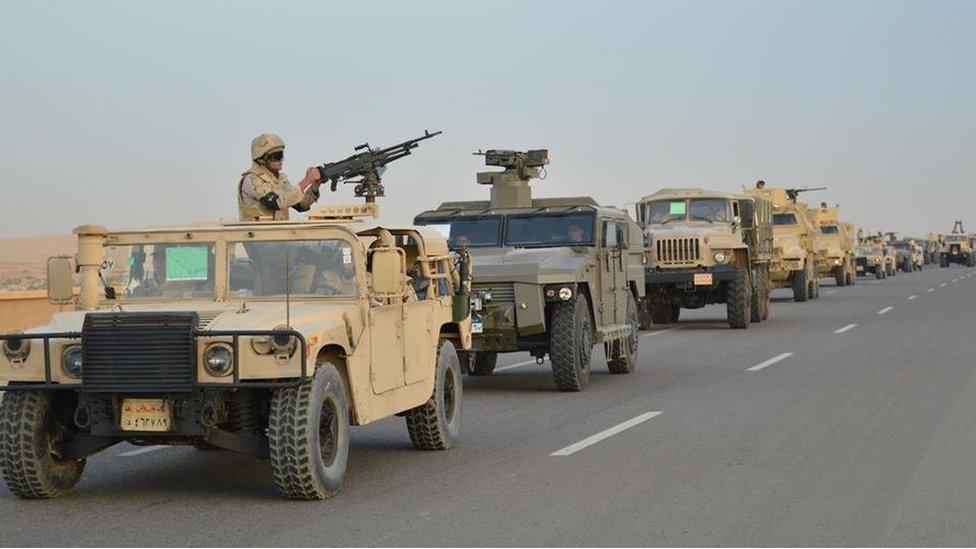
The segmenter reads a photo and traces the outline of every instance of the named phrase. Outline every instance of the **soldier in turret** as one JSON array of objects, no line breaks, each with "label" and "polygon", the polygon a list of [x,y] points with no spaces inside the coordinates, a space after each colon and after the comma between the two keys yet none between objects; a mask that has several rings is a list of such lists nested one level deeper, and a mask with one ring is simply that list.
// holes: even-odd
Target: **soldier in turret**
[{"label": "soldier in turret", "polygon": [[301,212],[308,211],[312,204],[318,200],[321,177],[319,170],[313,167],[309,168],[297,187],[290,184],[286,175],[282,171],[285,145],[281,138],[274,134],[266,133],[258,136],[251,143],[252,165],[249,170],[243,173],[238,185],[238,202],[241,221],[289,220],[289,207]]}]

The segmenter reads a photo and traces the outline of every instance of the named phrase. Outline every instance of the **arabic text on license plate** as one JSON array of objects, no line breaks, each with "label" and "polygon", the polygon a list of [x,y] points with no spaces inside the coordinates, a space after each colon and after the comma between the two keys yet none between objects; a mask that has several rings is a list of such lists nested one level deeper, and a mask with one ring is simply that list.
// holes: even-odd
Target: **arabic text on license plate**
[{"label": "arabic text on license plate", "polygon": [[713,281],[712,273],[695,273],[693,276],[694,285],[712,285]]},{"label": "arabic text on license plate", "polygon": [[171,408],[168,402],[162,399],[123,398],[121,412],[120,429],[124,431],[136,431],[165,432],[171,430]]}]

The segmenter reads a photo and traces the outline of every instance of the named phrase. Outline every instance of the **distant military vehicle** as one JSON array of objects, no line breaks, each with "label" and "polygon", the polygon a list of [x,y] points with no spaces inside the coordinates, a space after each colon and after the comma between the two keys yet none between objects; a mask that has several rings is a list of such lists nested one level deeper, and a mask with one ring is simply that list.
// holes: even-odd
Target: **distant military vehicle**
[{"label": "distant military vehicle", "polygon": [[548,354],[556,386],[563,391],[581,391],[588,385],[592,346],[603,343],[611,373],[625,374],[634,371],[638,349],[638,300],[644,295],[643,244],[640,228],[624,210],[601,206],[589,197],[532,199],[529,181],[540,176],[549,159],[547,150],[520,151],[490,150],[482,154],[487,165],[503,167],[503,171],[482,172],[476,177],[479,184],[491,185],[491,200],[443,203],[436,209],[416,215],[415,223],[443,231],[454,248],[470,250],[476,281],[474,285],[475,300],[473,352],[462,357],[471,375],[481,376],[493,374],[498,353],[527,351],[540,361]]},{"label": "distant military vehicle", "polygon": [[882,249],[878,246],[865,244],[854,247],[856,271],[858,276],[873,274],[878,279],[883,279],[887,277],[886,262]]},{"label": "distant military vehicle", "polygon": [[643,227],[646,246],[645,298],[642,305],[653,323],[664,324],[677,321],[681,307],[693,309],[716,303],[725,303],[728,323],[733,328],[747,328],[750,322],[760,322],[768,317],[771,288],[769,269],[773,245],[772,204],[763,198],[717,192],[701,189],[683,189],[667,188],[641,199],[637,207],[638,217]]},{"label": "distant military vehicle", "polygon": [[922,245],[923,245],[925,257],[925,264],[936,264],[940,262],[942,252],[944,245],[942,235],[932,233],[928,233]]},{"label": "distant military vehicle", "polygon": [[947,267],[953,263],[972,267],[976,266],[976,256],[973,249],[972,235],[965,233],[961,221],[956,221],[951,233],[942,235],[945,245],[940,260],[940,266]]},{"label": "distant military vehicle", "polygon": [[412,444],[420,450],[446,450],[456,445],[460,436],[462,385],[457,351],[471,349],[470,278],[466,259],[450,251],[442,234],[423,227],[386,225],[370,218],[378,212],[376,203],[327,207],[313,212],[306,221],[228,223],[223,225],[113,231],[94,226],[77,227],[78,259],[56,258],[49,263],[49,294],[55,303],[73,302],[72,275],[77,267],[81,285],[76,311],[56,314],[49,325],[0,337],[0,389],[7,392],[0,403],[0,469],[12,492],[23,498],[51,498],[68,493],[80,479],[87,457],[124,440],[136,445],[191,444],[201,449],[223,448],[269,458],[274,481],[286,498],[322,500],[341,489],[347,465],[350,425],[364,425],[395,415],[404,416]]},{"label": "distant military vehicle", "polygon": [[819,230],[814,236],[814,245],[818,255],[818,274],[819,278],[832,277],[837,286],[845,286],[854,283],[856,278],[855,265],[855,255],[853,250],[855,238],[853,226],[839,219],[839,206],[829,207],[823,204],[821,207],[812,209],[811,212]]},{"label": "distant military vehicle", "polygon": [[773,254],[770,266],[770,277],[773,288],[788,288],[792,289],[795,302],[803,302],[819,296],[819,271],[818,256],[814,246],[813,238],[819,231],[806,204],[797,201],[798,194],[802,192],[821,190],[822,188],[787,189],[766,187],[745,190],[746,195],[763,197],[773,204]]}]

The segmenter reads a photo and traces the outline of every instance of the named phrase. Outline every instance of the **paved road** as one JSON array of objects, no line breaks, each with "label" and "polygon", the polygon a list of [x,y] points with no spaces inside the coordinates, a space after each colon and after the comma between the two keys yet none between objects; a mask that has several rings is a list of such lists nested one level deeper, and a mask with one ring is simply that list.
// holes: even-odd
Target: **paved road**
[{"label": "paved road", "polygon": [[466,379],[463,447],[448,453],[413,452],[400,418],[354,430],[345,493],[330,502],[301,503],[278,500],[266,462],[228,453],[200,453],[188,448],[139,449],[122,445],[92,459],[75,495],[59,501],[23,502],[0,487],[0,537],[5,545],[726,545],[973,545],[976,541],[976,324],[971,316],[976,304],[976,273],[954,266],[836,289],[825,285],[821,299],[800,305],[777,293],[770,321],[744,332],[727,330],[721,306],[686,312],[675,330],[655,330],[642,336],[639,372],[629,377],[609,376],[601,360],[585,394],[558,394],[544,366],[528,363],[525,355],[508,355],[499,364],[510,367],[491,377]]}]

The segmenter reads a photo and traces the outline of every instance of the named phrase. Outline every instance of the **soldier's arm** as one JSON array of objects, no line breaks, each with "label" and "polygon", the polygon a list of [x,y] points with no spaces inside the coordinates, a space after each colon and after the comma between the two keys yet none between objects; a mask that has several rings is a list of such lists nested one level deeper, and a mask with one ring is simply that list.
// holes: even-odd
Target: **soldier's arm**
[{"label": "soldier's arm", "polygon": [[300,212],[308,211],[312,205],[320,198],[320,193],[319,189],[320,179],[319,172],[314,168],[310,168],[305,177],[296,188],[286,181],[281,197],[279,197],[279,203],[282,209],[291,207]]},{"label": "soldier's arm", "polygon": [[242,199],[246,204],[259,202],[268,210],[275,211],[287,208],[287,206],[281,206],[281,198],[280,194],[270,190],[267,185],[262,184],[260,180],[255,180],[254,176],[248,175],[244,179],[241,185],[241,195]]}]

